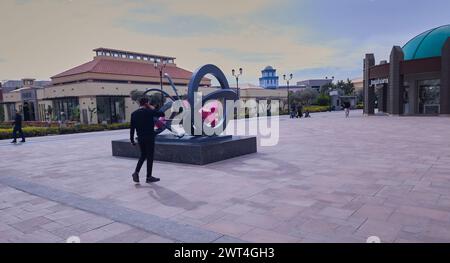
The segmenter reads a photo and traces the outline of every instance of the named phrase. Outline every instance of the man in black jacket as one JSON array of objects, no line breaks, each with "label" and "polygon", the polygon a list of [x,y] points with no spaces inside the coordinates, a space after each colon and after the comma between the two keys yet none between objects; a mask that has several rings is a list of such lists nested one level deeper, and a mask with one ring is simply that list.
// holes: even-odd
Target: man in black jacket
[{"label": "man in black jacket", "polygon": [[21,138],[22,138],[21,142],[24,143],[25,141],[24,132],[23,134],[22,127],[22,117],[20,113],[16,109],[15,121],[14,119],[13,126],[14,124],[13,133],[13,141],[10,143],[17,143],[17,134],[18,132]]},{"label": "man in black jacket", "polygon": [[154,107],[149,104],[149,100],[147,98],[143,98],[139,100],[140,108],[132,113],[131,117],[130,138],[132,144],[136,145],[134,138],[135,129],[137,131],[138,141],[141,153],[141,156],[139,160],[135,171],[132,176],[135,183],[139,183],[139,173],[141,169],[144,162],[147,161],[147,183],[153,183],[161,180],[152,176],[153,160],[154,155],[155,137],[154,127],[155,125],[154,118],[161,117],[165,116],[163,112],[156,111]]}]

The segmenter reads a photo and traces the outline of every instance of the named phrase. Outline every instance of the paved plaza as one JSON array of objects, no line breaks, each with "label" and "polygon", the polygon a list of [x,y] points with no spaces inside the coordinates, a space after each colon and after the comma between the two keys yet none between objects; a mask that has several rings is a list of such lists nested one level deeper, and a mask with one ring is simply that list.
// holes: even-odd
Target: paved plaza
[{"label": "paved plaza", "polygon": [[204,166],[197,166],[155,162],[154,175],[163,179],[159,184],[135,186],[131,180],[131,173],[135,167],[137,160],[111,157],[111,140],[129,138],[128,130],[36,138],[30,138],[28,143],[15,146],[0,140],[0,242],[65,242],[68,237],[77,236],[84,242],[363,242],[370,236],[379,236],[383,242],[450,242],[450,117],[363,117],[361,111],[354,111],[348,120],[342,112],[313,114],[311,119],[289,119],[283,116],[280,121],[280,143],[274,147],[259,147],[259,153]]}]

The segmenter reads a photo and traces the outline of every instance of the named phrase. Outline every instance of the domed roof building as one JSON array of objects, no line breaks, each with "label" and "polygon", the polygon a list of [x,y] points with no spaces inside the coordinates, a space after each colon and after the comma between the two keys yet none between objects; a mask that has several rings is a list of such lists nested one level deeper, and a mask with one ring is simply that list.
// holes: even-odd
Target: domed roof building
[{"label": "domed roof building", "polygon": [[366,54],[364,61],[364,91],[365,103],[364,114],[369,115],[375,114],[375,105],[378,104],[378,111],[393,115],[450,115],[450,24],[431,29],[418,35],[406,43],[403,48],[394,45],[390,57],[390,61],[382,61],[376,66],[374,54]]},{"label": "domed roof building", "polygon": [[447,40],[450,36],[450,25],[445,25],[447,26],[443,26],[429,30],[417,36],[411,40],[402,48],[404,53],[404,60],[411,60],[442,56],[442,48]]}]

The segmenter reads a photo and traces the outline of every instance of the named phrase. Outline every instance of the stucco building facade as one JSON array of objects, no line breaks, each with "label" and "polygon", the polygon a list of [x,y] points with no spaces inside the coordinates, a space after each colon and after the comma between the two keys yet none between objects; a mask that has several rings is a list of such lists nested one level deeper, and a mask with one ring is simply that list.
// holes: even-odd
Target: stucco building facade
[{"label": "stucco building facade", "polygon": [[[171,77],[180,94],[186,94],[188,84],[193,72],[178,67],[175,63],[175,58],[171,57],[103,48],[94,49],[96,55],[92,61],[86,63],[53,76],[47,86],[40,88],[27,87],[34,92],[33,99],[38,108],[35,110],[42,113],[35,115],[34,120],[38,121],[55,120],[68,120],[80,122],[84,124],[111,123],[129,122],[131,113],[139,107],[130,97],[130,93],[135,90],[144,91],[153,88],[160,89],[161,82],[160,69]],[[21,88],[4,93],[4,108],[13,108],[21,110],[21,106],[24,102]],[[202,82],[202,92],[207,93],[211,92],[213,88],[208,88],[211,84],[210,80],[205,78]],[[170,94],[175,95],[166,78],[162,78],[163,90]],[[6,120],[11,120],[9,115]]]}]

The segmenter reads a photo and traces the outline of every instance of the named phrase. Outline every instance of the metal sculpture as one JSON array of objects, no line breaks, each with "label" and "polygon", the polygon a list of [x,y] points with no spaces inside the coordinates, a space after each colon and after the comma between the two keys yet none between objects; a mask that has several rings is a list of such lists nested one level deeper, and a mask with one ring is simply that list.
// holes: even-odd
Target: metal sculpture
[{"label": "metal sculpture", "polygon": [[[181,100],[178,91],[169,75],[165,73],[165,78],[167,79],[175,94],[176,98],[161,89],[150,89],[144,92],[144,97],[151,92],[160,93],[164,104],[158,111],[165,112],[173,108],[175,101],[181,102],[182,108],[172,112],[168,118],[160,118],[155,121],[155,133],[159,134],[166,130],[171,132],[180,138],[184,136],[186,132],[186,128],[190,129],[190,135],[202,136],[206,136],[203,130],[203,125],[207,124],[214,134],[218,134],[226,129],[228,121],[226,114],[222,113],[222,119],[220,116],[218,101],[222,100],[223,109],[225,109],[226,101],[233,100],[239,100],[238,95],[234,90],[230,89],[228,82],[223,72],[216,65],[208,64],[197,69],[193,74],[188,86],[187,100]],[[208,74],[214,76],[220,84],[220,89],[213,92],[205,96],[200,100],[195,100],[198,93],[201,81]],[[182,114],[190,114],[190,124],[183,123],[184,130],[184,134],[173,129],[172,124],[176,117],[181,117]],[[196,125],[196,114],[199,114],[202,126]],[[169,101],[164,103],[164,99]],[[178,123],[183,122],[178,119]],[[206,104],[212,101],[209,105]]]}]

